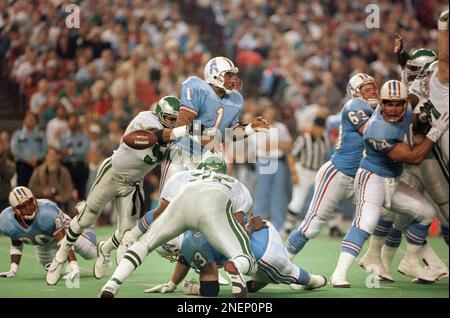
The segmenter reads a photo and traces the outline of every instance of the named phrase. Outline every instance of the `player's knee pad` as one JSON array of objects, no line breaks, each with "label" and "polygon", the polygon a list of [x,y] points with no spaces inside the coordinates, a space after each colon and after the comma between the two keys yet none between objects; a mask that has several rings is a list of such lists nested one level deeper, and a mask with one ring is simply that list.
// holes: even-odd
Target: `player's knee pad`
[{"label": "player's knee pad", "polygon": [[371,235],[374,231],[379,219],[380,215],[381,208],[377,205],[367,201],[363,204],[365,205],[364,209],[360,212],[359,216],[354,220],[353,224],[358,228],[366,232]]},{"label": "player's knee pad", "polygon": [[217,281],[200,281],[200,294],[201,296],[210,297],[216,297],[218,294],[220,289],[219,282]]}]

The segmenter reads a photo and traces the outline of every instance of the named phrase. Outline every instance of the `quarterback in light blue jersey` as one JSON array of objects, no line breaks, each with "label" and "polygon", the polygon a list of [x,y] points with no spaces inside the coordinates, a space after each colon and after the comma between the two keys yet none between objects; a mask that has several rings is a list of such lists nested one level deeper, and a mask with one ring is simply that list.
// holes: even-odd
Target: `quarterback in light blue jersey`
[{"label": "quarterback in light blue jersey", "polygon": [[367,74],[359,73],[351,78],[347,86],[347,92],[350,100],[345,103],[341,112],[341,123],[339,129],[339,138],[330,161],[326,162],[319,170],[316,176],[314,194],[307,213],[303,221],[299,227],[290,233],[287,242],[287,248],[291,259],[303,248],[309,239],[315,238],[326,223],[334,217],[335,211],[342,200],[346,199],[352,201],[354,196],[353,180],[362,157],[363,149],[363,131],[366,124],[378,102],[378,88],[374,79]]},{"label": "quarterback in light blue jersey", "polygon": [[194,130],[193,135],[180,139],[174,143],[170,152],[166,156],[162,165],[162,173],[161,186],[175,173],[179,171],[193,169],[201,162],[202,155],[208,150],[215,152],[221,152],[221,144],[227,134],[235,140],[242,139],[255,132],[269,127],[268,121],[261,117],[255,118],[252,123],[245,126],[238,121],[243,108],[243,98],[240,92],[242,84],[237,75],[239,71],[232,61],[225,57],[215,57],[207,62],[204,69],[204,80],[194,76],[189,77],[182,83],[180,96],[181,102],[180,111],[175,127],[193,124]]},{"label": "quarterback in light blue jersey", "polygon": [[[251,247],[257,263],[257,271],[250,276],[251,280],[246,282],[249,292],[256,292],[268,284],[288,284],[294,289],[315,289],[325,286],[326,280],[324,276],[310,274],[293,263],[289,260],[281,238],[278,232],[271,223],[263,220],[259,216],[250,218],[246,228],[250,237]],[[193,231],[188,231],[157,249],[161,256],[177,261],[175,270],[171,279],[168,283],[158,285],[145,291],[152,293],[166,293],[175,291],[176,287],[186,277],[191,267],[200,271],[200,283],[190,280],[183,283],[183,290],[186,294],[206,296],[217,296],[219,291],[218,274],[217,269],[225,264],[227,259],[210,245],[203,234]]]},{"label": "quarterback in light blue jersey", "polygon": [[[413,121],[412,110],[408,101],[408,91],[404,84],[395,80],[390,80],[383,85],[380,92],[380,104],[366,125],[364,132],[364,154],[355,177],[356,210],[352,225],[343,240],[341,252],[336,268],[331,278],[332,287],[348,288],[351,284],[346,280],[347,273],[354,260],[359,254],[365,241],[374,231],[381,214],[382,206],[393,212],[410,215],[415,219],[408,228],[406,252],[408,256],[403,260],[407,266],[414,266],[418,261],[418,254],[424,243],[429,227],[435,216],[435,210],[432,204],[418,191],[397,180],[402,173],[404,163],[413,164],[418,164],[423,160],[439,138],[448,128],[448,114],[444,114],[438,124],[434,124],[421,144],[412,146],[412,135]],[[386,271],[380,261],[378,267],[370,269],[380,276],[386,278]],[[435,278],[430,278],[430,273],[424,268],[419,275],[423,281],[433,282]]]},{"label": "quarterback in light blue jersey", "polygon": [[[11,240],[11,246],[10,250],[11,260],[11,266],[9,271],[0,273],[0,277],[12,278],[17,274],[22,254],[23,244],[30,244],[35,246],[37,258],[40,263],[44,267],[51,262],[57,250],[57,244],[64,236],[66,228],[71,220],[70,217],[63,213],[54,202],[46,199],[36,199],[31,191],[27,187],[20,186],[13,189],[9,196],[10,207],[7,208],[0,213],[0,233],[8,236]],[[74,246],[74,250],[70,252],[68,257],[70,270],[64,279],[73,279],[79,274],[79,270],[74,251],[87,260],[96,258],[96,236],[92,228],[87,228],[79,238]]]}]

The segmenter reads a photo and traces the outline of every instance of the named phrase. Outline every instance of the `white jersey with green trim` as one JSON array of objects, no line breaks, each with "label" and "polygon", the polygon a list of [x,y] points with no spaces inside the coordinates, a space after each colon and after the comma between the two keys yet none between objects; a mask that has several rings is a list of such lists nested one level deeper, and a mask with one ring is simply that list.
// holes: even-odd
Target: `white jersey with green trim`
[{"label": "white jersey with green trim", "polygon": [[[429,99],[433,106],[431,113],[432,121],[433,121],[440,117],[444,113],[449,111],[449,83],[441,83],[438,78],[438,68],[436,68],[432,74],[429,85],[430,87],[430,95]],[[450,131],[446,130],[439,140],[439,145],[444,157],[447,162],[449,161],[449,132]]]},{"label": "white jersey with green trim", "polygon": [[[137,181],[144,177],[151,170],[160,165],[167,148],[156,145],[141,150],[131,148],[122,141],[118,149],[112,154],[112,166],[117,173],[130,181]],[[150,111],[142,111],[129,124],[125,132],[127,134],[135,130],[146,129],[144,130],[157,129],[163,129],[162,125],[154,113]]]},{"label": "white jersey with green trim", "polygon": [[[191,184],[197,184],[201,183],[210,188],[213,187],[219,187],[229,192],[232,205],[232,209],[233,213],[241,212],[248,213],[252,205],[252,199],[248,189],[238,180],[231,176],[206,170],[191,170],[187,171],[181,171],[176,173],[167,181],[162,190],[160,197],[170,202],[177,196],[186,185]],[[197,194],[192,193],[192,197]]]}]

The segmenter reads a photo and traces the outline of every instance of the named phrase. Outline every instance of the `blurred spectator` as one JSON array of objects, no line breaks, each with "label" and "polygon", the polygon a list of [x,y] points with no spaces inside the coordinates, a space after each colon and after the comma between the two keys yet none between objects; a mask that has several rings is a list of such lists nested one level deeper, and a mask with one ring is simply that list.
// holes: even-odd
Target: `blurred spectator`
[{"label": "blurred spectator", "polygon": [[4,209],[9,206],[8,199],[9,193],[11,190],[11,180],[16,172],[16,168],[14,160],[10,150],[9,137],[9,133],[3,130],[0,134],[0,212]]},{"label": "blurred spectator", "polygon": [[17,185],[27,186],[34,169],[44,159],[47,148],[47,142],[43,133],[36,124],[35,116],[30,111],[25,115],[23,127],[20,129],[15,131],[12,137],[11,144],[11,149],[16,161]]},{"label": "blurred spectator", "polygon": [[87,160],[90,142],[88,137],[80,130],[78,117],[75,113],[68,116],[68,131],[64,132],[61,138],[60,147],[63,165],[68,169],[75,187],[78,193],[78,199],[82,200],[86,199],[86,185],[89,175],[89,168],[87,164]]},{"label": "blurred spectator", "polygon": [[66,110],[64,106],[58,105],[56,109],[56,117],[50,120],[46,128],[46,135],[47,141],[49,145],[58,149],[60,145],[60,141],[63,133],[68,130],[68,124],[66,118]]},{"label": "blurred spectator", "polygon": [[60,154],[58,149],[50,146],[47,151],[44,163],[37,167],[34,171],[29,183],[29,189],[39,198],[46,198],[51,200],[58,204],[58,205],[63,211],[67,211],[69,201],[71,200],[73,188],[73,184],[69,172],[60,162]]},{"label": "blurred spectator", "polygon": [[123,132],[121,129],[119,122],[115,121],[111,121],[108,125],[108,133],[100,139],[99,144],[100,149],[104,157],[107,157],[113,154],[113,150],[117,149],[120,143],[122,136]]},{"label": "blurred spectator", "polygon": [[47,103],[48,99],[48,95],[49,91],[48,82],[46,79],[41,79],[38,83],[37,90],[32,96],[30,102],[30,110],[33,114],[37,115],[41,114],[45,107]]},{"label": "blurred spectator", "polygon": [[[271,127],[269,133],[261,132],[255,134],[251,136],[253,144],[257,145],[256,152],[257,157],[256,168],[257,173],[255,197],[254,214],[260,216],[265,219],[269,219],[277,230],[281,230],[288,207],[290,193],[289,170],[286,161],[286,155],[292,145],[291,135],[284,124],[276,120],[277,112],[273,106],[268,106],[261,115],[269,121]],[[265,169],[272,170],[269,166],[274,167],[275,171],[264,172]],[[278,145],[275,149],[273,145]]]}]

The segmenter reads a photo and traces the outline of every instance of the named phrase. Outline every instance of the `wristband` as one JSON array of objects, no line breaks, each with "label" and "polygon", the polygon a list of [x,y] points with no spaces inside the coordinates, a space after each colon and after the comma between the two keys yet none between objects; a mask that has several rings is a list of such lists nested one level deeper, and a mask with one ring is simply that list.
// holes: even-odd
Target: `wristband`
[{"label": "wristband", "polygon": [[18,271],[19,265],[15,263],[11,263],[10,267],[10,271],[11,271],[15,273],[19,272]]},{"label": "wristband", "polygon": [[426,137],[435,143],[437,142],[443,133],[441,130],[434,127],[432,127],[427,134]]},{"label": "wristband", "polygon": [[178,127],[172,129],[172,133],[176,140],[177,137],[178,138],[185,136],[188,134],[188,130],[186,125]]},{"label": "wristband", "polygon": [[246,132],[247,136],[249,136],[254,133],[255,133],[255,131],[252,127],[251,124],[247,124],[249,125],[246,125],[245,130],[245,134]]},{"label": "wristband", "polygon": [[175,290],[177,286],[178,285],[173,282],[173,281],[169,281],[167,284],[169,289],[171,290]]}]

